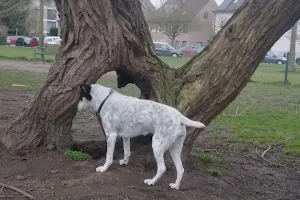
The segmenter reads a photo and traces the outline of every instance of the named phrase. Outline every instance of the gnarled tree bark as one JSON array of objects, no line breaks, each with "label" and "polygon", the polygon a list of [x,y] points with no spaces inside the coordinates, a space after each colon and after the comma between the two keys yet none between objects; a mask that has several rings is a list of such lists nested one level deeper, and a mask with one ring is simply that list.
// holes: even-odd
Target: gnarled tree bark
[{"label": "gnarled tree bark", "polygon": [[[49,72],[47,80],[41,89],[16,121],[10,125],[1,138],[1,143],[9,150],[25,150],[44,145],[51,149],[64,147],[69,144],[72,120],[76,113],[76,105],[79,99],[78,95],[79,85],[85,82],[93,83],[107,72],[115,70],[119,75],[118,80],[119,86],[123,86],[130,82],[134,83],[141,89],[142,97],[170,105],[177,108],[188,117],[208,124],[233,101],[247,83],[265,54],[272,46],[300,17],[300,0],[294,0],[285,1],[279,0],[247,0],[243,5],[200,55],[196,56],[182,67],[176,70],[170,68],[158,58],[155,54],[150,33],[141,9],[140,0],[55,0],[58,9],[61,17],[61,32],[62,44]],[[199,134],[199,130],[189,129],[183,152],[183,159],[185,159],[190,151],[193,143]]]}]

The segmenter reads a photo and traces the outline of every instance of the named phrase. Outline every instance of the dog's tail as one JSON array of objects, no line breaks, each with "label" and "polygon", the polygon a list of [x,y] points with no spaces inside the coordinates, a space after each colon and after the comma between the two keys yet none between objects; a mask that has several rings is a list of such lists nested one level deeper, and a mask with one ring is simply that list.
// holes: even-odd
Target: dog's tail
[{"label": "dog's tail", "polygon": [[204,128],[206,127],[203,123],[196,121],[191,120],[182,115],[183,121],[183,122],[186,126],[198,128]]}]

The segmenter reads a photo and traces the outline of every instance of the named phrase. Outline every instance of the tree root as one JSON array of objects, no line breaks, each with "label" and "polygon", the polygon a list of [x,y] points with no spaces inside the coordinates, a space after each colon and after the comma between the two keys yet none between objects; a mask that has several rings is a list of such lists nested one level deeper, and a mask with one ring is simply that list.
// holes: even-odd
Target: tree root
[{"label": "tree root", "polygon": [[1,187],[6,188],[17,192],[25,196],[30,199],[35,199],[35,197],[34,197],[22,190],[13,186],[8,185],[0,182],[0,186],[3,186]]},{"label": "tree root", "polygon": [[13,198],[15,197],[11,196],[0,195],[0,198],[5,198],[5,199],[9,198]]},{"label": "tree root", "polygon": [[297,162],[293,164],[293,166],[297,171],[298,174],[300,174],[300,171],[297,166],[296,167]]},{"label": "tree root", "polygon": [[54,200],[58,200],[54,195],[54,189],[51,194],[51,196]]},{"label": "tree root", "polygon": [[260,156],[260,157],[271,165],[282,167],[284,167],[284,165],[278,164],[270,161],[265,158],[264,157],[267,152],[272,148],[270,147],[272,146],[268,145],[268,148],[261,154],[258,153],[258,147],[256,147],[256,154]]}]

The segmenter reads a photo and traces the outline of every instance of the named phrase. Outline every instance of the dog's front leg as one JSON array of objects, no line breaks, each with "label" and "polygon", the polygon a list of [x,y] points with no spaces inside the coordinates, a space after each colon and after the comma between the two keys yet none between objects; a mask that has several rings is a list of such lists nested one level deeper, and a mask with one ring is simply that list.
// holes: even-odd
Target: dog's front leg
[{"label": "dog's front leg", "polygon": [[108,134],[107,143],[107,148],[106,161],[104,165],[102,166],[97,167],[96,170],[98,172],[105,172],[108,168],[113,162],[113,155],[116,141],[117,135],[116,133],[110,133],[112,134]]},{"label": "dog's front leg", "polygon": [[119,162],[120,165],[127,165],[129,161],[129,158],[131,154],[130,149],[130,138],[123,137],[122,139],[123,139],[124,156],[124,159],[121,159]]}]

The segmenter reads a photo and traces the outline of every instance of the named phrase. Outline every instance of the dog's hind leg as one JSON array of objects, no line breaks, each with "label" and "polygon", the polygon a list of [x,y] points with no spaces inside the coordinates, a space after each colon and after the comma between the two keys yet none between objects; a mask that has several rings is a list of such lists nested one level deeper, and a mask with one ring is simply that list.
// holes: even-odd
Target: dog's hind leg
[{"label": "dog's hind leg", "polygon": [[107,148],[106,161],[104,165],[102,166],[97,167],[96,170],[98,172],[105,172],[108,168],[113,162],[113,155],[116,141],[117,135],[116,133],[110,133],[112,134],[107,134],[108,138],[107,139]]},{"label": "dog's hind leg", "polygon": [[[148,179],[144,180],[144,183],[148,185],[154,185],[157,181],[162,175],[166,170],[164,159],[164,153],[167,148],[166,147],[166,143],[165,141],[161,141],[157,139],[158,138],[154,136],[152,140],[152,145],[154,156],[156,160],[157,164],[157,172],[154,178],[152,179]],[[160,138],[163,139],[165,138]]]},{"label": "dog's hind leg", "polygon": [[175,183],[170,183],[169,186],[173,189],[174,189],[178,190],[183,176],[184,170],[181,159],[181,153],[183,145],[184,139],[185,138],[184,136],[180,136],[174,144],[172,144],[169,150],[174,163],[176,168],[177,173],[177,177]]},{"label": "dog's hind leg", "polygon": [[121,159],[119,162],[120,165],[127,165],[129,161],[129,158],[131,154],[130,149],[130,138],[123,137],[122,139],[123,139],[124,156],[124,159]]}]

